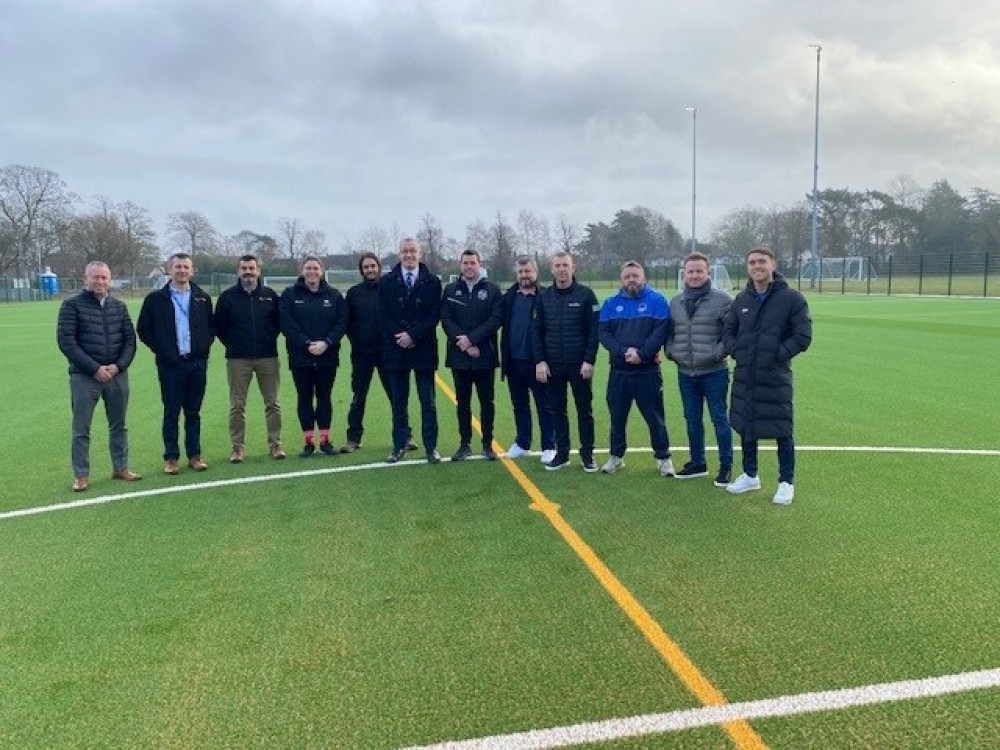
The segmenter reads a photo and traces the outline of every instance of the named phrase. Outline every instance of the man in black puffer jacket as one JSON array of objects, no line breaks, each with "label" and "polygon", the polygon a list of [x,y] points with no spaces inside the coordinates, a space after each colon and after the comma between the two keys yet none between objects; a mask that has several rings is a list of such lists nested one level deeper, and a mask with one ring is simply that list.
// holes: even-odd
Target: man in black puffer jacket
[{"label": "man in black puffer jacket", "polygon": [[113,467],[113,478],[129,481],[137,481],[142,477],[129,469],[126,417],[129,395],[128,368],[137,352],[135,331],[126,306],[109,294],[111,275],[109,267],[103,262],[93,261],[85,268],[85,289],[62,302],[58,317],[57,332],[58,346],[69,362],[71,402],[73,416],[71,458],[75,480],[72,489],[78,492],[88,489],[90,469],[89,458],[90,432],[94,410],[99,399],[104,399],[109,423],[109,441]]},{"label": "man in black puffer jacket", "polygon": [[577,412],[580,447],[579,453],[585,472],[598,471],[593,455],[595,439],[592,381],[598,346],[599,305],[592,289],[577,282],[574,275],[575,264],[569,252],[562,251],[554,254],[549,262],[555,283],[541,292],[534,308],[532,338],[537,381],[547,384],[547,392],[552,412],[556,443],[556,455],[546,466],[547,470],[555,471],[568,466],[570,446],[568,414],[567,386],[571,387]]},{"label": "man in black puffer jacket", "polygon": [[724,322],[723,341],[726,350],[736,362],[732,389],[730,421],[734,430],[741,436],[743,474],[725,488],[732,494],[741,494],[762,487],[757,472],[757,447],[760,438],[775,438],[777,442],[779,469],[779,485],[773,501],[783,505],[791,504],[794,496],[793,383],[791,359],[811,346],[812,324],[808,306],[802,294],[788,285],[786,279],[776,271],[776,259],[771,249],[761,244],[746,255],[746,263],[750,279],[745,290],[736,297]]}]

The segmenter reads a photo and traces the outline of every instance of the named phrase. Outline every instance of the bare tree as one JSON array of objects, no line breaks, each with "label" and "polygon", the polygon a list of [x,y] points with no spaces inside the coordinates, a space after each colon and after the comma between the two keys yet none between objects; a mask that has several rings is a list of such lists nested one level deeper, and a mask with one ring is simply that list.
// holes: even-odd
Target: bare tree
[{"label": "bare tree", "polygon": [[559,225],[558,230],[558,235],[559,249],[566,252],[573,252],[579,242],[580,235],[578,227],[572,223],[565,214],[561,214],[558,218]]},{"label": "bare tree", "polygon": [[548,220],[529,210],[520,210],[517,221],[517,228],[520,241],[520,252],[533,257],[538,261],[547,255],[552,241]]},{"label": "bare tree", "polygon": [[325,233],[320,230],[312,229],[306,229],[301,236],[300,246],[302,251],[301,257],[308,255],[313,255],[321,258],[326,256],[328,252]]},{"label": "bare tree", "polygon": [[95,196],[92,210],[67,220],[60,234],[60,254],[57,266],[59,274],[76,275],[92,260],[100,260],[109,264],[120,275],[136,274],[145,270],[143,266],[155,262],[159,253],[147,210],[129,202],[117,204],[105,196]]},{"label": "bare tree", "polygon": [[446,244],[446,240],[443,230],[435,217],[429,213],[425,213],[421,220],[421,226],[416,238],[421,244],[424,262],[433,273],[440,273],[444,266],[444,252]]},{"label": "bare tree", "polygon": [[80,199],[69,190],[57,173],[43,168],[12,164],[0,169],[0,214],[4,222],[4,233],[9,241],[0,245],[0,250],[6,248],[7,252],[0,258],[0,271],[12,270],[21,275],[33,270],[40,272],[44,269],[48,255],[59,244],[50,236],[69,218],[72,205]]},{"label": "bare tree", "polygon": [[305,254],[300,247],[302,236],[306,230],[302,221],[298,218],[285,216],[278,219],[278,238],[279,246],[286,256],[294,262],[296,262],[300,256]]},{"label": "bare tree", "polygon": [[501,212],[497,211],[494,224],[490,227],[491,241],[491,262],[494,267],[500,269],[510,269],[514,267],[514,262],[516,257],[517,235],[514,229],[509,225]]},{"label": "bare tree", "polygon": [[357,249],[357,253],[371,252],[380,258],[394,249],[392,237],[389,232],[375,224],[371,224],[361,232],[355,245]]},{"label": "bare tree", "polygon": [[200,254],[215,255],[223,249],[216,231],[210,221],[201,212],[191,210],[172,214],[167,217],[167,226],[166,235],[171,249],[195,255]]},{"label": "bare tree", "polygon": [[463,249],[469,249],[477,251],[483,259],[491,254],[491,238],[490,231],[483,220],[478,218],[472,223],[466,226],[466,237],[463,245]]}]

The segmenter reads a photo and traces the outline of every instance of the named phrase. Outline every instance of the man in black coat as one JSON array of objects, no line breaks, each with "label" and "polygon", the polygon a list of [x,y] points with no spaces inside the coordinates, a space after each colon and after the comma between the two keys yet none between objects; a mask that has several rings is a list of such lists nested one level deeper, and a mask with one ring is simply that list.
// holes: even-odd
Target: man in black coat
[{"label": "man in black coat", "polygon": [[437,449],[438,431],[434,377],[438,364],[438,353],[436,331],[440,317],[442,286],[439,278],[420,262],[421,250],[416,240],[409,236],[401,241],[399,252],[400,261],[379,283],[379,315],[383,338],[383,362],[389,378],[393,416],[392,427],[393,450],[387,459],[389,463],[399,462],[405,455],[409,425],[407,413],[410,387],[410,372],[414,374],[421,407],[421,432],[428,463],[440,463],[441,457]]},{"label": "man in black coat", "polygon": [[496,460],[497,454],[492,446],[495,417],[495,371],[499,364],[496,334],[503,320],[502,290],[483,275],[479,253],[473,249],[465,249],[460,258],[460,277],[445,287],[441,313],[442,325],[447,336],[446,366],[451,369],[455,388],[460,445],[450,460],[460,462],[471,455],[471,399],[474,386],[480,403],[480,421],[482,429],[482,454],[488,460]]},{"label": "man in black coat", "polygon": [[150,293],[144,300],[137,323],[137,336],[155,355],[163,407],[162,437],[164,444],[164,474],[173,475],[179,474],[179,417],[183,410],[185,423],[185,449],[190,469],[204,472],[208,467],[202,456],[200,437],[200,412],[207,384],[207,361],[214,336],[212,321],[213,313],[211,297],[191,280],[195,272],[191,257],[188,253],[175,253],[166,261],[170,281],[161,289]]},{"label": "man in black coat", "polygon": [[229,462],[240,463],[245,459],[245,409],[250,383],[255,375],[264,404],[269,453],[273,459],[284,459],[286,455],[281,442],[282,414],[279,396],[280,384],[280,366],[276,341],[280,333],[279,296],[274,290],[260,283],[261,267],[256,255],[247,254],[238,258],[238,282],[222,293],[217,302],[214,318],[215,335],[225,348],[227,375],[230,397],[229,426],[232,449]]},{"label": "man in black coat", "polygon": [[769,247],[760,244],[746,255],[746,266],[751,280],[734,301],[723,325],[723,344],[735,362],[731,400],[730,420],[733,428],[741,437],[743,473],[725,488],[734,495],[760,489],[757,458],[758,441],[762,438],[776,438],[779,467],[779,485],[772,502],[784,505],[790,504],[794,498],[793,379],[791,360],[810,346],[812,335],[812,324],[808,306],[802,294],[788,285],[786,279],[776,271],[776,259]]},{"label": "man in black coat", "polygon": [[[373,252],[365,252],[359,260],[358,269],[363,280],[349,289],[345,296],[348,309],[347,337],[350,343],[352,401],[348,413],[345,445],[339,450],[343,453],[351,453],[361,448],[367,399],[373,375],[377,372],[387,398],[391,401],[390,384],[383,363],[383,341],[378,308],[379,286],[382,273],[380,260]],[[409,437],[411,433],[408,428],[408,439],[404,447],[408,451],[417,447]]]},{"label": "man in black coat", "polygon": [[76,493],[89,488],[90,463],[89,458],[90,435],[93,413],[99,400],[104,399],[109,425],[109,442],[113,468],[112,478],[135,482],[142,477],[129,469],[126,417],[129,395],[128,369],[136,353],[135,331],[127,309],[123,303],[110,295],[111,272],[106,263],[94,261],[85,266],[85,289],[62,302],[58,316],[57,343],[69,362],[72,420],[71,461],[75,479],[72,488]]},{"label": "man in black coat", "polygon": [[577,282],[574,275],[575,264],[569,252],[562,251],[554,254],[549,262],[554,284],[542,291],[535,305],[532,329],[533,350],[538,381],[546,384],[555,429],[556,455],[546,465],[546,470],[555,471],[568,466],[570,449],[567,388],[572,390],[577,413],[580,446],[579,453],[584,470],[591,473],[599,470],[594,459],[595,427],[593,413],[593,377],[598,345],[599,305],[592,289]]}]

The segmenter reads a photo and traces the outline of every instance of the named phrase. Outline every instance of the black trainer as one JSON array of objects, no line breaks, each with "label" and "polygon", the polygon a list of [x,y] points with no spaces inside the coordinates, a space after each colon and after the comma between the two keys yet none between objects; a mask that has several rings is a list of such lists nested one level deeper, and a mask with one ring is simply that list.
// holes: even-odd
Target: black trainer
[{"label": "black trainer", "polygon": [[435,449],[431,449],[426,452],[426,459],[428,464],[440,464],[442,460],[441,454]]},{"label": "black trainer", "polygon": [[314,443],[307,443],[301,451],[300,450],[299,457],[306,458],[311,456],[315,453],[316,449]]},{"label": "black trainer", "polygon": [[584,471],[588,473],[594,473],[598,471],[598,467],[594,459],[593,455],[588,453],[589,454],[581,454],[581,461]]},{"label": "black trainer", "polygon": [[569,458],[568,454],[557,453],[555,457],[545,465],[547,471],[556,471],[566,467],[569,465]]},{"label": "black trainer", "polygon": [[412,437],[408,437],[404,446],[403,450],[406,452],[412,451],[418,449],[418,445],[413,441]]},{"label": "black trainer", "polygon": [[731,467],[721,467],[719,472],[714,481],[714,485],[717,487],[725,487],[732,482],[732,471]]},{"label": "black trainer", "polygon": [[451,461],[453,462],[462,461],[471,456],[472,454],[470,446],[467,444],[463,444],[451,455]]},{"label": "black trainer", "polygon": [[319,449],[322,453],[329,456],[336,455],[340,452],[333,447],[329,441],[321,442]]},{"label": "black trainer", "polygon": [[688,461],[675,475],[675,479],[690,479],[708,476],[708,469],[706,464],[696,464]]},{"label": "black trainer", "polygon": [[395,463],[399,462],[405,458],[405,450],[399,449],[401,450],[395,450],[389,454],[385,461],[387,463]]},{"label": "black trainer", "polygon": [[483,447],[482,456],[488,461],[493,461],[497,460],[498,456],[496,452],[489,446]]}]

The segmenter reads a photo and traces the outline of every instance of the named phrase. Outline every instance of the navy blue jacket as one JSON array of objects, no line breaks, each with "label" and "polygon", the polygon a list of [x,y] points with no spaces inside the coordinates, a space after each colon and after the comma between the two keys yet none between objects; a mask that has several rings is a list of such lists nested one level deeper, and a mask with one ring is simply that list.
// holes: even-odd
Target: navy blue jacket
[{"label": "navy blue jacket", "polygon": [[[599,340],[608,352],[611,369],[621,372],[647,372],[659,368],[659,351],[666,340],[669,330],[670,309],[666,297],[646,284],[636,297],[630,297],[620,290],[616,295],[605,300],[601,308],[599,319]],[[627,363],[624,358],[626,350],[635,346],[642,361],[638,364]]]},{"label": "navy blue jacket", "polygon": [[279,296],[273,289],[259,284],[252,292],[247,293],[239,282],[222,293],[217,301],[214,318],[214,329],[216,337],[225,346],[227,359],[250,359],[278,357],[277,340],[280,332]]},{"label": "navy blue jacket", "polygon": [[[321,280],[317,291],[309,290],[301,276],[296,283],[283,291],[280,300],[280,324],[286,340],[290,368],[310,367],[337,368],[339,364],[339,348],[346,329],[348,315],[346,302],[338,290]],[[308,352],[309,342],[325,341],[329,347],[321,356],[314,356]]]},{"label": "navy blue jacket", "polygon": [[[465,281],[461,277],[445,287],[442,304],[441,317],[442,326],[447,336],[446,366],[450,368],[483,370],[496,368],[499,364],[499,357],[496,334],[503,320],[503,306],[502,293],[497,285],[484,278],[479,279],[470,292]],[[462,334],[468,336],[474,346],[478,347],[480,355],[477,359],[458,349],[456,338]]]},{"label": "navy blue jacket", "polygon": [[[440,279],[423,264],[419,264],[419,274],[412,290],[407,288],[399,262],[383,277],[379,284],[379,313],[383,339],[383,366],[388,370],[435,371],[438,366],[438,350],[436,333],[440,319],[442,287]],[[397,345],[395,335],[406,331],[415,344],[406,350]]]},{"label": "navy blue jacket", "polygon": [[[137,323],[137,333],[140,340],[155,353],[156,365],[175,365],[181,362],[177,341],[174,307],[168,283],[160,289],[148,294],[144,300]],[[210,296],[192,282],[189,315],[191,346],[190,358],[207,360],[214,337],[212,303]]]}]

